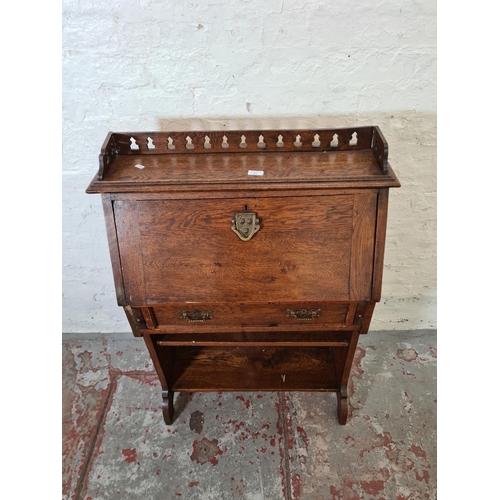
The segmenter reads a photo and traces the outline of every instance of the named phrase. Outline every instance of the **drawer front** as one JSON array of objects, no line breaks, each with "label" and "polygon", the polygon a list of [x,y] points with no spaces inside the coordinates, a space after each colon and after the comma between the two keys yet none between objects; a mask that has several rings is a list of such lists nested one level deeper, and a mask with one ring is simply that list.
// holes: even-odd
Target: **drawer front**
[{"label": "drawer front", "polygon": [[[114,209],[126,299],[132,305],[190,302],[230,302],[241,303],[368,300],[371,294],[377,193],[368,193],[305,197],[276,197],[243,199],[114,201]],[[236,213],[255,213],[254,229],[259,229],[252,235],[252,224],[246,226],[251,231],[244,234],[235,227]]]},{"label": "drawer front", "polygon": [[148,308],[156,328],[162,328],[172,326],[191,327],[194,331],[201,330],[206,326],[223,327],[227,326],[246,327],[277,327],[293,325],[308,326],[306,325],[331,324],[342,325],[346,323],[349,309],[349,303],[334,304],[318,302],[309,303],[255,304],[215,303],[191,304],[173,304],[153,306]]}]

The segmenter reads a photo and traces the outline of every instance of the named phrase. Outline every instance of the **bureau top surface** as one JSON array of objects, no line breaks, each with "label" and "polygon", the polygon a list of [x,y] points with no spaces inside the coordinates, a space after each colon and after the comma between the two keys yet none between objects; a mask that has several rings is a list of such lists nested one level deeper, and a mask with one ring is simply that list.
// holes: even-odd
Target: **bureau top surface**
[{"label": "bureau top surface", "polygon": [[399,181],[387,161],[388,147],[378,127],[360,127],[349,129],[339,129],[299,131],[267,131],[191,132],[109,133],[101,151],[99,170],[87,189],[87,193],[157,192],[181,189],[266,189],[295,188],[302,184],[311,187],[358,187],[400,187]]}]

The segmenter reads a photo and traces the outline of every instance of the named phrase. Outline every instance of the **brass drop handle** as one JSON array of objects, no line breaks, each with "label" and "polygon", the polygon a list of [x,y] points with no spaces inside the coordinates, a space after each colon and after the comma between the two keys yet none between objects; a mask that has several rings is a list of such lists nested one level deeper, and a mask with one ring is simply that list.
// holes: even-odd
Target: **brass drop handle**
[{"label": "brass drop handle", "polygon": [[311,320],[315,319],[319,317],[322,309],[314,309],[308,310],[304,308],[299,310],[295,310],[287,309],[286,312],[286,316],[298,320]]},{"label": "brass drop handle", "polygon": [[231,222],[231,228],[237,235],[242,241],[249,241],[260,228],[260,221],[255,212],[244,211],[246,212],[239,212],[235,214]]},{"label": "brass drop handle", "polygon": [[179,318],[184,319],[189,322],[202,322],[213,319],[213,315],[211,310],[201,311],[196,310],[194,311],[178,311]]}]

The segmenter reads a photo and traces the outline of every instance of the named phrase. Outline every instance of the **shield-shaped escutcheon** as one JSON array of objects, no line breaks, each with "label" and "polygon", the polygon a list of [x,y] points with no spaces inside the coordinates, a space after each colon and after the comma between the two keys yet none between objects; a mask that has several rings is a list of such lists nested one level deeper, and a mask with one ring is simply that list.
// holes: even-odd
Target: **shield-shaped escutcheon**
[{"label": "shield-shaped escutcheon", "polygon": [[259,220],[255,212],[239,212],[241,213],[236,213],[232,221],[231,229],[236,233],[241,240],[246,241],[250,240],[256,232],[260,229]]}]

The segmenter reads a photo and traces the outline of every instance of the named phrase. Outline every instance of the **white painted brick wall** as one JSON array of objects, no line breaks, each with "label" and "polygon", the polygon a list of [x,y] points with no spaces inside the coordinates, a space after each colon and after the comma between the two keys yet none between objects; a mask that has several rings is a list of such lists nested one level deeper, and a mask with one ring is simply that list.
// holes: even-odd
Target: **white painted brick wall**
[{"label": "white painted brick wall", "polygon": [[116,304],[100,197],[83,193],[97,169],[99,149],[108,131],[318,127],[335,127],[363,124],[379,124],[389,143],[389,160],[404,187],[391,190],[382,303],[377,305],[371,329],[407,329],[436,327],[436,4],[425,0],[380,1],[276,0],[169,2],[157,0],[63,0],[63,225],[64,237],[63,270],[63,332],[113,332],[130,330],[122,310]]}]

